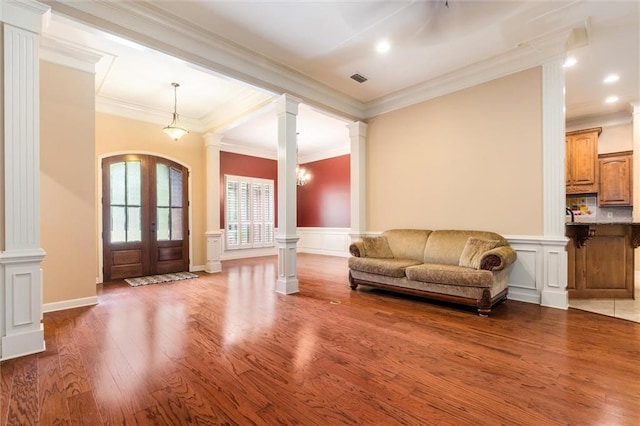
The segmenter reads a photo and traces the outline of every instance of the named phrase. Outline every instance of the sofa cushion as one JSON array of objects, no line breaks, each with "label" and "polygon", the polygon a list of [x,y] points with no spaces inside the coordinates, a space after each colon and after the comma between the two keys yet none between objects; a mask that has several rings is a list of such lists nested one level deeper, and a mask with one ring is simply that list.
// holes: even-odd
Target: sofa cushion
[{"label": "sofa cushion", "polygon": [[418,265],[422,262],[409,259],[385,259],[350,257],[348,263],[349,268],[354,270],[392,277],[401,278],[405,276],[405,269],[410,266]]},{"label": "sofa cushion", "polygon": [[422,264],[415,266],[407,267],[405,272],[408,279],[427,283],[448,284],[463,286],[484,287],[491,287],[494,281],[493,274],[489,271],[472,269],[455,265],[437,264]]},{"label": "sofa cushion", "polygon": [[427,230],[405,229],[394,229],[385,231],[382,235],[386,238],[394,257],[400,259],[411,259],[422,262],[423,260],[425,245],[429,236],[432,231]]},{"label": "sofa cushion", "polygon": [[394,258],[393,254],[390,249],[385,237],[363,237],[362,239],[364,247],[365,257],[380,258]]},{"label": "sofa cushion", "polygon": [[424,263],[433,264],[446,264],[458,266],[460,257],[469,237],[472,237],[489,240],[498,240],[496,247],[508,244],[504,238],[500,235],[492,232],[480,231],[454,230],[439,230],[431,232],[425,246],[424,257]]},{"label": "sofa cushion", "polygon": [[468,267],[480,270],[481,260],[484,253],[494,248],[498,242],[497,240],[489,240],[473,237],[469,237],[461,254],[459,260],[459,266]]}]

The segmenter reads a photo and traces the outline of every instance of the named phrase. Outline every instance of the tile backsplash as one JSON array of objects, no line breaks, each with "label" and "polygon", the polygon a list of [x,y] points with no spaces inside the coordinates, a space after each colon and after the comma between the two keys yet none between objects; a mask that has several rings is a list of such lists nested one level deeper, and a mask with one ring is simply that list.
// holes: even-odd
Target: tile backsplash
[{"label": "tile backsplash", "polygon": [[566,198],[566,206],[574,212],[575,222],[586,221],[597,221],[601,222],[610,221],[632,221],[633,215],[633,207],[597,207],[597,195],[568,195]]},{"label": "tile backsplash", "polygon": [[567,207],[571,209],[575,216],[576,220],[582,219],[597,220],[598,209],[597,204],[597,197],[594,195],[573,195],[566,198]]}]

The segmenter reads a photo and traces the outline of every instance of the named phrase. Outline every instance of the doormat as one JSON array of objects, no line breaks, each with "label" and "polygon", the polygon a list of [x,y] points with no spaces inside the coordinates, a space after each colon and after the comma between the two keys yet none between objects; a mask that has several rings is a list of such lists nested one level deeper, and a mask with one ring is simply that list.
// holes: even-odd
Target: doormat
[{"label": "doormat", "polygon": [[188,272],[179,272],[177,273],[173,273],[158,275],[134,278],[130,278],[124,279],[128,284],[133,287],[159,283],[164,283],[174,281],[196,278],[198,278],[198,275]]}]

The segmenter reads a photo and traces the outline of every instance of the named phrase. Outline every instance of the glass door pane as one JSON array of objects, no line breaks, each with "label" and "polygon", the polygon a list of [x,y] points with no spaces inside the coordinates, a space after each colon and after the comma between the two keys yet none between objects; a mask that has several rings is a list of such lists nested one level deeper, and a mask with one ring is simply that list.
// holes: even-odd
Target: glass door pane
[{"label": "glass door pane", "polygon": [[119,242],[136,242],[141,241],[141,200],[142,196],[141,175],[141,165],[140,161],[125,161],[111,164],[109,171],[109,192],[111,223],[109,236],[112,243]]},{"label": "glass door pane", "polygon": [[183,239],[183,175],[182,171],[166,165],[158,163],[156,164],[157,224],[157,228],[156,232],[158,241],[178,241]]}]

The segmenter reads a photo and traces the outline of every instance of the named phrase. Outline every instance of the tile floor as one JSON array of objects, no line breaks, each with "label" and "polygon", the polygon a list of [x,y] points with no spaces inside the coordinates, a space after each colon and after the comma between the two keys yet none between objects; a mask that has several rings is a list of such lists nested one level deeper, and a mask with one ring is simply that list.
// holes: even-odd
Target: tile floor
[{"label": "tile floor", "polygon": [[569,307],[605,315],[628,320],[640,323],[640,284],[637,281],[635,291],[636,300],[628,299],[569,299]]}]

